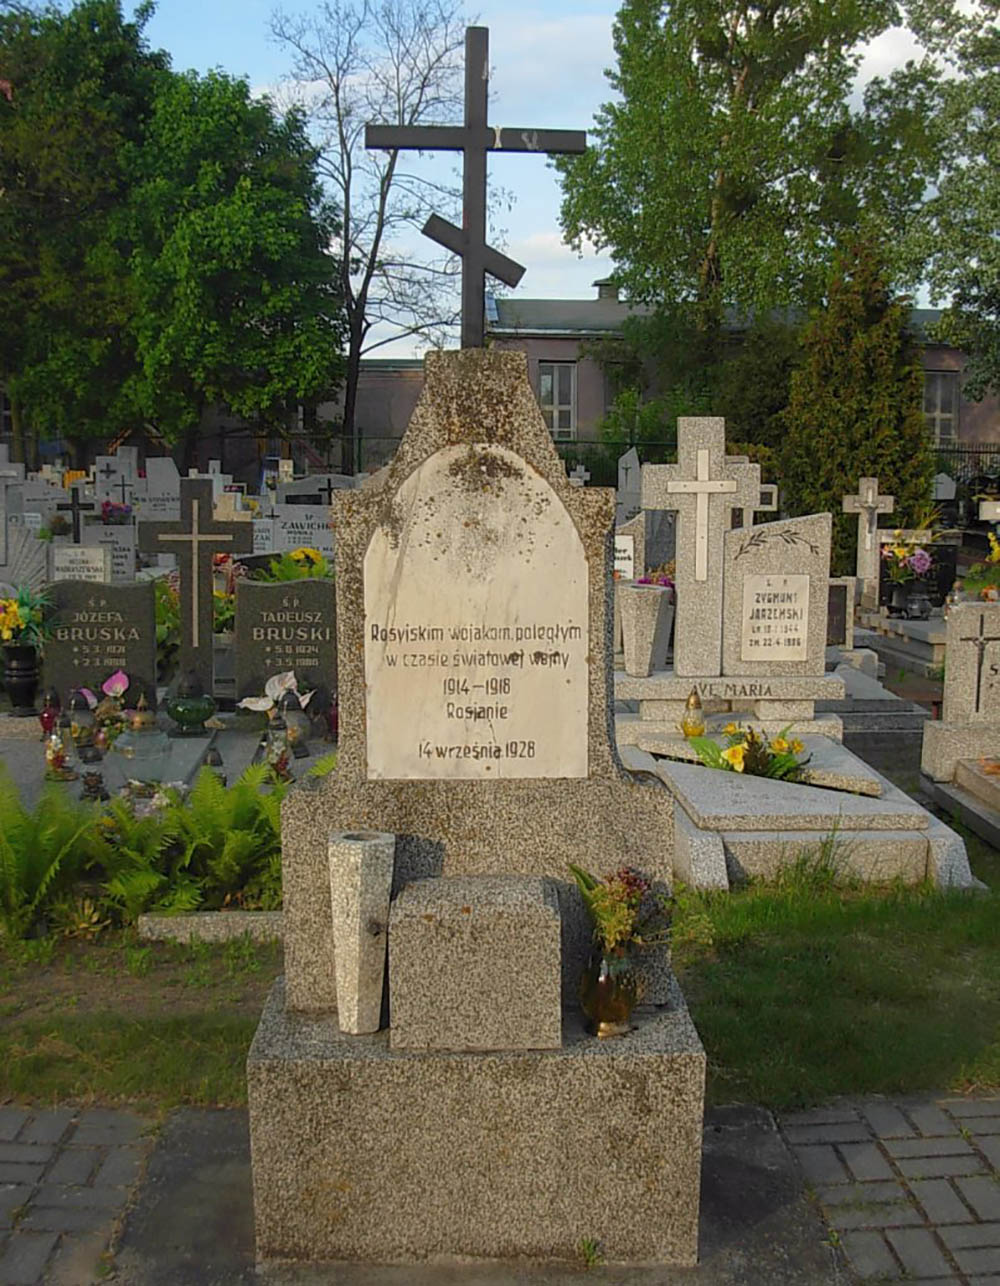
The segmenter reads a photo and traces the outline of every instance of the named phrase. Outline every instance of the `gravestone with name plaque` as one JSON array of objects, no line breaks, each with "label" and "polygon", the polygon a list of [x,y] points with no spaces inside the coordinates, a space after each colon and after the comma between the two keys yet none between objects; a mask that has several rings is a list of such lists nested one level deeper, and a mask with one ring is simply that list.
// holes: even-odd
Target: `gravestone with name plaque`
[{"label": "gravestone with name plaque", "polygon": [[55,581],[63,580],[84,581],[94,583],[108,583],[111,578],[111,555],[109,550],[98,546],[70,545],[53,545],[50,554],[51,577]]},{"label": "gravestone with name plaque", "polygon": [[951,607],[946,624],[946,659],[941,720],[928,720],[924,726],[921,770],[935,782],[953,782],[960,762],[996,757],[1000,746],[1000,603],[959,602]]},{"label": "gravestone with name plaque", "polygon": [[300,692],[321,689],[332,694],[336,689],[336,626],[334,582],[324,579],[305,579],[291,582],[269,583],[245,579],[237,581],[235,618],[236,698],[260,695],[268,678],[277,673],[295,672]]},{"label": "gravestone with name plaque", "polygon": [[155,693],[156,667],[156,641],[154,589],[151,583],[130,586],[96,585],[73,581],[61,581],[52,585],[50,590],[53,607],[53,632],[45,647],[42,660],[44,685],[56,688],[64,702],[69,691],[82,685],[98,692],[101,684],[119,668],[130,676],[132,690],[139,684],[146,692]]}]

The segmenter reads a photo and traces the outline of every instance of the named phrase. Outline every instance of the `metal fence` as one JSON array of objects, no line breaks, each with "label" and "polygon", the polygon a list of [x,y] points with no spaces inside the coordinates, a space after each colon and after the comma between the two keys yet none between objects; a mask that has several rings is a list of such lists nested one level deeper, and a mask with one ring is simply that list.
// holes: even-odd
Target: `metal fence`
[{"label": "metal fence", "polygon": [[960,484],[970,484],[981,479],[1000,479],[1000,443],[956,443],[938,447],[935,453],[936,471],[946,473]]}]

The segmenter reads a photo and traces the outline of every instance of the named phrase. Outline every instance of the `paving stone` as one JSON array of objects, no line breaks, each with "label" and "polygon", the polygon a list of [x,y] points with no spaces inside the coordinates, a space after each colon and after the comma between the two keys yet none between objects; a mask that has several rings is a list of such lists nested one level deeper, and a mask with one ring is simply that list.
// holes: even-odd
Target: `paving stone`
[{"label": "paving stone", "polygon": [[906,1194],[899,1180],[892,1182],[879,1182],[847,1184],[832,1186],[821,1186],[816,1188],[816,1195],[821,1204],[830,1206],[851,1204],[856,1205],[868,1205],[874,1203],[900,1201]]},{"label": "paving stone", "polygon": [[855,1122],[858,1118],[858,1113],[854,1108],[846,1106],[814,1109],[781,1115],[781,1123],[783,1127],[802,1127],[827,1124]]},{"label": "paving stone", "polygon": [[0,1162],[0,1183],[7,1184],[25,1184],[32,1185],[38,1182],[45,1168],[44,1164],[40,1163],[34,1164],[27,1164]]},{"label": "paving stone", "polygon": [[47,1176],[47,1182],[61,1184],[83,1185],[88,1182],[101,1157],[101,1152],[95,1148],[68,1147],[63,1150],[54,1163]]},{"label": "paving stone", "polygon": [[931,1179],[910,1181],[910,1189],[925,1211],[928,1219],[933,1224],[950,1224],[971,1222],[974,1217],[947,1179]]},{"label": "paving stone", "polygon": [[983,1176],[956,1179],[957,1186],[980,1220],[987,1221],[1000,1220],[1000,1185],[992,1178]]},{"label": "paving stone", "polygon": [[924,1228],[889,1230],[885,1236],[901,1260],[906,1271],[911,1276],[917,1278],[948,1276],[951,1272],[951,1268],[940,1247],[931,1232]]},{"label": "paving stone", "polygon": [[951,1155],[973,1155],[973,1149],[963,1137],[956,1135],[952,1137],[940,1138],[925,1138],[891,1139],[885,1141],[886,1150],[895,1158],[946,1156]]},{"label": "paving stone", "polygon": [[861,1104],[861,1112],[875,1133],[882,1139],[910,1136],[914,1134],[914,1128],[898,1108],[887,1104]]},{"label": "paving stone", "polygon": [[41,1277],[50,1254],[58,1239],[58,1234],[49,1232],[35,1233],[17,1230],[11,1236],[0,1258],[0,1281],[6,1286],[35,1286]]},{"label": "paving stone", "polygon": [[46,1277],[46,1286],[80,1286],[81,1282],[101,1282],[107,1274],[107,1264],[102,1262],[102,1257],[107,1249],[110,1229],[106,1228],[96,1232],[84,1232],[76,1234],[64,1234],[48,1267]]},{"label": "paving stone", "polygon": [[939,1100],[939,1105],[955,1117],[986,1117],[993,1116],[1000,1117],[1000,1098],[980,1099]]},{"label": "paving stone", "polygon": [[73,1136],[73,1142],[77,1144],[116,1145],[126,1144],[138,1138],[147,1127],[147,1122],[131,1113],[116,1111],[109,1109],[91,1109],[82,1113]]},{"label": "paving stone", "polygon": [[1000,1275],[991,1275],[989,1276],[981,1276],[969,1277],[967,1280],[969,1286],[1000,1286]]},{"label": "paving stone", "polygon": [[1000,1222],[992,1222],[956,1227],[944,1227],[939,1230],[939,1234],[949,1249],[989,1247],[1000,1247]]},{"label": "paving stone", "polygon": [[94,1181],[98,1185],[131,1187],[137,1176],[143,1153],[141,1148],[134,1146],[127,1146],[111,1150],[95,1176]]},{"label": "paving stone", "polygon": [[13,1141],[29,1116],[28,1110],[16,1107],[2,1107],[0,1111],[0,1141]]},{"label": "paving stone", "polygon": [[39,1164],[43,1164],[49,1161],[55,1153],[55,1149],[53,1145],[25,1144],[18,1142],[0,1143],[0,1162]]},{"label": "paving stone", "polygon": [[902,1174],[909,1178],[930,1178],[969,1175],[982,1173],[985,1167],[981,1160],[975,1155],[963,1156],[903,1158],[897,1163]]},{"label": "paving stone", "polygon": [[52,1109],[52,1110],[36,1112],[23,1128],[17,1140],[22,1143],[57,1143],[63,1136],[77,1114],[71,1109]]},{"label": "paving stone", "polygon": [[32,1202],[19,1226],[27,1229],[60,1232],[90,1231],[102,1228],[110,1230],[115,1212],[91,1208],[37,1206]]},{"label": "paving stone", "polygon": [[923,1224],[923,1217],[915,1207],[906,1201],[892,1204],[874,1203],[868,1206],[841,1206],[831,1207],[827,1212],[828,1223],[839,1230],[861,1228],[877,1228],[884,1229],[917,1225]]},{"label": "paving stone", "polygon": [[30,1196],[31,1189],[29,1185],[12,1185],[0,1187],[0,1228],[6,1229],[12,1226],[14,1212],[26,1203]]},{"label": "paving stone", "polygon": [[974,1139],[983,1136],[994,1136],[1000,1134],[1000,1117],[981,1117],[977,1118],[965,1118],[962,1125]]},{"label": "paving stone", "polygon": [[988,1249],[961,1250],[955,1251],[955,1258],[961,1270],[967,1274],[995,1274],[1000,1275],[1000,1248],[986,1248]]},{"label": "paving stone", "polygon": [[795,1147],[793,1150],[807,1181],[814,1184],[825,1184],[846,1182],[851,1178],[831,1145],[816,1145],[805,1147]]},{"label": "paving stone", "polygon": [[922,1135],[929,1136],[944,1136],[956,1134],[958,1130],[956,1123],[937,1107],[932,1104],[914,1106],[906,1108],[906,1114],[914,1124]]},{"label": "paving stone", "polygon": [[894,1177],[892,1169],[876,1145],[869,1143],[863,1144],[844,1144],[839,1150],[844,1161],[855,1178],[861,1181],[878,1180],[883,1181],[890,1180]]},{"label": "paving stone", "polygon": [[901,1271],[882,1235],[876,1232],[847,1232],[841,1240],[842,1246],[856,1272],[863,1278],[877,1278],[885,1280],[895,1280],[901,1276]]},{"label": "paving stone", "polygon": [[785,1126],[784,1130],[789,1142],[793,1145],[850,1142],[870,1142],[871,1133],[866,1124],[857,1118],[849,1122],[820,1124],[809,1126]]},{"label": "paving stone", "polygon": [[52,1184],[42,1186],[37,1192],[33,1200],[33,1205],[66,1208],[92,1208],[100,1210],[112,1210],[124,1205],[125,1196],[120,1188],[108,1187],[99,1187],[65,1186]]},{"label": "paving stone", "polygon": [[1000,1137],[994,1137],[990,1138],[981,1138],[977,1141],[977,1145],[980,1151],[986,1156],[990,1163],[995,1169],[1000,1170]]}]

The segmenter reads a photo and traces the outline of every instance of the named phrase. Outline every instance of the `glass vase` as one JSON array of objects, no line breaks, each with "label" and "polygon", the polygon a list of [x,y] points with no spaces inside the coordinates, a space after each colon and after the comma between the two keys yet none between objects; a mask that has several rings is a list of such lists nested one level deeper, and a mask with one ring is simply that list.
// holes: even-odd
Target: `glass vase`
[{"label": "glass vase", "polygon": [[640,988],[638,971],[633,951],[627,945],[609,949],[595,946],[580,981],[579,998],[589,1031],[600,1039],[627,1035],[631,1030],[631,1017],[639,998]]}]

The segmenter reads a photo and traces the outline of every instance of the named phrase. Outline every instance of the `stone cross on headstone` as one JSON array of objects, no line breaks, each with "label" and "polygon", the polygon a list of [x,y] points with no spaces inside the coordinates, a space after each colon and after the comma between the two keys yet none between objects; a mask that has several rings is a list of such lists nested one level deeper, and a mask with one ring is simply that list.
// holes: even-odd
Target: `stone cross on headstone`
[{"label": "stone cross on headstone", "polygon": [[990,644],[1000,642],[1000,635],[987,635],[985,631],[985,613],[981,613],[978,622],[978,632],[973,635],[960,636],[959,642],[972,644],[977,650],[976,682],[975,689],[975,700],[972,712],[975,716],[981,712],[982,690],[982,679],[986,648]]},{"label": "stone cross on headstone", "polygon": [[450,150],[463,152],[463,224],[462,229],[433,214],[424,226],[423,233],[462,258],[462,348],[483,347],[484,338],[485,273],[515,287],[524,273],[523,267],[486,244],[486,202],[487,156],[490,151],[541,152],[551,154],[581,153],[586,149],[586,131],[525,129],[492,127],[487,124],[489,61],[487,27],[466,28],[465,49],[465,118],[463,126],[367,125],[365,139],[367,148],[387,149]]},{"label": "stone cross on headstone", "polygon": [[170,553],[176,555],[181,581],[181,611],[180,672],[185,675],[193,670],[207,692],[211,692],[213,613],[212,578],[214,554],[218,552],[233,554],[252,552],[251,524],[247,521],[221,522],[213,517],[213,484],[210,478],[181,479],[180,488],[181,519],[177,521],[139,522],[139,548],[145,552]]},{"label": "stone cross on headstone", "polygon": [[74,485],[71,489],[71,503],[57,504],[55,509],[59,512],[71,512],[72,518],[73,543],[81,544],[81,523],[80,519],[81,513],[96,510],[96,505],[92,502],[80,502],[80,488]]},{"label": "stone cross on headstone", "polygon": [[679,418],[678,423],[678,463],[670,465],[645,464],[642,468],[642,509],[677,510],[676,573],[677,607],[675,621],[674,670],[679,675],[713,676],[721,673],[722,651],[723,541],[734,508],[745,509],[759,501],[759,475],[740,463],[733,464],[725,458],[725,421],[720,418]]},{"label": "stone cross on headstone", "polygon": [[893,512],[894,496],[879,496],[877,477],[861,477],[859,481],[858,495],[842,497],[843,513],[858,513],[858,528],[856,573],[864,588],[877,583],[879,572],[879,543],[877,538],[878,514]]},{"label": "stone cross on headstone", "polygon": [[591,474],[580,462],[568,476],[569,484],[575,486],[582,487],[590,480]]},{"label": "stone cross on headstone", "polygon": [[104,460],[103,467],[97,470],[97,474],[102,477],[107,485],[110,485],[110,479],[117,477],[119,472],[110,458]]}]

